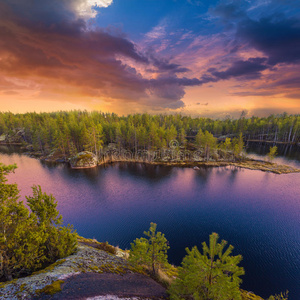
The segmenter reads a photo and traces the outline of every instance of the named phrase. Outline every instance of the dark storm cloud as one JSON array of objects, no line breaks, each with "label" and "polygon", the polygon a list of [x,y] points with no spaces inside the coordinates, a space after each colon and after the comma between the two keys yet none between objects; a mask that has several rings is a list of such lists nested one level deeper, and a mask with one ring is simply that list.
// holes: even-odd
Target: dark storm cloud
[{"label": "dark storm cloud", "polygon": [[245,77],[253,79],[259,78],[261,75],[261,71],[265,70],[269,67],[265,66],[266,58],[249,58],[249,59],[245,61],[241,60],[236,61],[232,63],[232,64],[227,70],[223,71],[216,71],[216,69],[210,69],[208,70],[215,78],[223,80],[229,79],[235,77]]},{"label": "dark storm cloud", "polygon": [[273,17],[260,19],[259,21],[255,21],[248,19],[243,21],[238,24],[237,33],[237,37],[259,51],[263,52],[268,58],[268,63],[271,65],[275,65],[279,63],[300,63],[300,21],[296,19],[287,19],[283,16],[278,17],[274,16]]},{"label": "dark storm cloud", "polygon": [[[88,29],[88,23],[74,12],[74,7],[80,4],[80,0],[71,1],[63,0],[26,1],[22,0],[2,0],[0,4],[0,54],[2,58],[0,62],[0,77],[6,75],[28,79],[33,78],[43,89],[43,82],[48,79],[48,85],[66,84],[71,88],[80,88],[83,93],[89,96],[104,96],[137,101],[148,96],[147,90],[150,90],[152,96],[160,99],[160,105],[166,107],[184,106],[183,102],[179,101],[184,95],[184,85],[191,85],[198,84],[198,79],[180,79],[174,74],[190,71],[178,64],[171,63],[165,58],[161,59],[152,54],[147,53],[143,54],[138,51],[135,44],[122,35],[114,35],[102,29]],[[161,79],[149,80],[145,78],[133,68],[123,63],[118,57],[130,58],[136,63],[151,67],[156,67],[156,71],[164,73],[165,77]]]},{"label": "dark storm cloud", "polygon": [[[85,95],[93,97],[115,98],[143,103],[148,100],[158,106],[173,108],[183,107],[184,103],[180,100],[185,96],[185,88],[234,78],[245,80],[261,78],[261,72],[279,63],[294,64],[300,61],[300,23],[295,19],[289,19],[284,16],[253,20],[248,17],[244,6],[240,5],[240,1],[227,4],[222,3],[210,11],[225,23],[234,24],[236,31],[229,55],[220,59],[219,66],[226,65],[226,70],[217,68],[216,62],[209,70],[192,70],[202,74],[200,78],[181,77],[191,70],[185,66],[185,59],[179,64],[148,49],[141,51],[139,47],[122,33],[94,26],[81,15],[78,9],[85,0],[0,0],[0,91],[11,90],[11,85],[20,86],[19,82],[7,81],[7,77],[33,81],[42,92],[50,94],[54,90],[79,92]],[[243,60],[239,54],[241,49],[245,49],[245,45],[251,49],[253,48],[262,52],[265,58],[255,57]],[[288,78],[284,78],[283,85],[296,84]],[[156,79],[149,79],[152,72]],[[141,73],[147,73],[147,77]],[[138,72],[139,66],[142,71]]]},{"label": "dark storm cloud", "polygon": [[[231,50],[232,53],[238,51],[240,46],[246,44],[249,48],[253,48],[264,53],[265,56],[268,57],[268,64],[273,66],[279,63],[300,63],[300,18],[290,17],[285,14],[285,10],[289,7],[294,7],[297,2],[299,8],[299,1],[289,1],[273,0],[268,3],[264,3],[261,9],[257,8],[257,15],[262,17],[255,19],[248,16],[247,9],[251,8],[250,2],[238,1],[234,1],[230,3],[224,1],[215,7],[211,9],[211,13],[216,16],[225,24],[232,23],[236,27],[235,41],[236,45]],[[281,3],[281,12],[273,9]],[[258,1],[258,8],[260,3]]]}]

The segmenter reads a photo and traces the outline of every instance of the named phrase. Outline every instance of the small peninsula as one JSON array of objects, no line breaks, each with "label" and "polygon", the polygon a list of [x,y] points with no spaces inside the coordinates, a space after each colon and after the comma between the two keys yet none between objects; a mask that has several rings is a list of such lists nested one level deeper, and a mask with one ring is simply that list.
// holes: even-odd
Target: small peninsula
[{"label": "small peninsula", "polygon": [[[69,163],[72,169],[92,168],[114,162],[127,162],[186,167],[210,167],[231,166],[282,174],[300,172],[299,169],[290,166],[280,165],[272,162],[280,146],[283,155],[291,147],[300,147],[300,133],[299,128],[300,116],[284,114],[262,118],[248,118],[242,117],[238,119],[215,120],[208,118],[200,118],[177,115],[161,115],[139,114],[120,117],[115,114],[96,112],[71,111],[39,114],[31,113],[21,114],[1,113],[0,143],[7,145],[18,145],[29,155],[48,162],[60,162]],[[264,144],[266,149],[269,149],[268,161],[250,159],[246,157],[244,149],[249,143]]]}]

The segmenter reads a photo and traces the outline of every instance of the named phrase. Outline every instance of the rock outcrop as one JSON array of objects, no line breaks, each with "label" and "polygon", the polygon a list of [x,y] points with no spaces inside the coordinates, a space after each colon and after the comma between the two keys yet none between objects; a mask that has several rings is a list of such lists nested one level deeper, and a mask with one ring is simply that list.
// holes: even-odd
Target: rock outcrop
[{"label": "rock outcrop", "polygon": [[[114,255],[87,245],[80,243],[76,253],[63,259],[59,260],[45,269],[35,273],[33,275],[0,284],[0,299],[6,300],[29,299],[85,299],[92,296],[110,294],[121,296],[145,296],[149,298],[152,296],[166,295],[165,290],[157,283],[146,275],[140,273],[122,257],[126,254],[120,250]],[[154,294],[151,290],[159,290],[159,295]],[[96,290],[97,283],[103,283]],[[78,290],[79,284],[81,289],[79,298]]]},{"label": "rock outcrop", "polygon": [[96,167],[98,161],[96,155],[93,154],[93,153],[86,151],[84,151],[79,153],[70,159],[70,164],[73,169],[90,168]]}]

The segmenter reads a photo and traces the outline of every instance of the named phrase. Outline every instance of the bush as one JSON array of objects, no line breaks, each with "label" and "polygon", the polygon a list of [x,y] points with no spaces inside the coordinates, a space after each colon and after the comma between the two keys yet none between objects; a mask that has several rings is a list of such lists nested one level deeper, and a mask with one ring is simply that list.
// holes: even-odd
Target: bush
[{"label": "bush", "polygon": [[56,260],[66,256],[75,251],[77,244],[76,234],[69,225],[66,227],[62,227],[62,218],[56,208],[57,205],[53,196],[43,193],[40,186],[33,186],[33,197],[26,197],[31,211],[26,208],[23,202],[19,200],[19,191],[16,184],[7,184],[6,176],[15,170],[16,165],[6,166],[0,163],[0,281],[10,280],[17,277],[30,274],[34,271],[54,262]]}]

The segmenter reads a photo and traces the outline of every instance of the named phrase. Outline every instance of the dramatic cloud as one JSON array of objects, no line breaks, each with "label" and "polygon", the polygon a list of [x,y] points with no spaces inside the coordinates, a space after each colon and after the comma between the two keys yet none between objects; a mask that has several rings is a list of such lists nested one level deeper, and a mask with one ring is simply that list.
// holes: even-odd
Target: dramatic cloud
[{"label": "dramatic cloud", "polygon": [[300,63],[300,21],[296,19],[285,19],[284,16],[271,16],[273,17],[260,19],[259,21],[255,21],[248,19],[239,23],[238,25],[237,36],[244,42],[248,43],[248,45],[264,53],[268,58],[268,63],[271,65],[275,65],[279,63]]},{"label": "dramatic cloud", "polygon": [[232,64],[227,70],[223,71],[218,71],[217,72],[215,68],[207,70],[214,76],[218,79],[223,79],[223,80],[232,78],[233,77],[245,77],[248,79],[256,79],[260,77],[261,75],[261,71],[265,70],[268,68],[264,63],[266,62],[266,58],[249,58],[249,59],[245,61],[239,60],[232,63]]},{"label": "dramatic cloud", "polygon": [[[100,0],[0,0],[0,98],[5,99],[26,99],[68,101],[74,105],[110,109],[130,106],[125,112],[136,111],[163,111],[181,109],[188,111],[186,107],[193,105],[203,113],[208,101],[211,114],[215,106],[220,105],[219,112],[225,109],[235,109],[230,103],[237,101],[244,104],[243,99],[262,97],[275,97],[289,101],[295,106],[300,94],[299,66],[300,62],[300,19],[296,12],[299,7],[298,1],[284,1],[280,0],[266,1],[251,0],[243,1],[219,1],[217,5],[196,0],[177,1],[169,0],[162,2],[160,9],[151,1],[145,1],[146,9],[138,0],[133,0],[135,10],[127,7],[124,1]],[[140,24],[134,19],[148,14],[148,8],[155,12],[151,18],[147,18],[149,24]],[[134,35],[126,31],[126,22],[130,23],[134,29]],[[184,14],[178,12],[184,9]],[[145,28],[139,32],[140,27]],[[105,26],[101,22],[105,23],[109,19]]]},{"label": "dramatic cloud", "polygon": [[[29,1],[21,1],[18,6],[13,1],[11,6],[1,4],[0,37],[0,72],[3,78],[8,77],[22,78],[37,83],[41,92],[45,91],[52,92],[58,89],[70,93],[73,85],[74,90],[90,96],[97,97],[103,96],[113,98],[135,101],[142,101],[151,105],[151,98],[155,98],[157,105],[164,107],[180,107],[185,105],[180,100],[184,95],[184,85],[194,84],[193,80],[198,84],[196,79],[180,79],[174,74],[189,71],[178,64],[171,63],[165,58],[160,59],[150,52],[143,54],[138,51],[136,45],[125,37],[113,35],[104,30],[98,29],[89,30],[86,26],[86,22],[71,15],[74,10],[70,10],[70,15],[67,19],[67,13],[70,8],[70,1],[56,2],[52,1],[43,1],[43,5],[37,5],[34,15],[30,22],[18,13],[23,9],[29,9]],[[119,57],[130,59],[136,64],[140,64],[145,68],[155,68],[154,73],[164,73],[165,78],[160,78],[148,80],[138,73],[135,68],[125,63]],[[46,22],[40,22],[40,18],[47,9],[52,9],[51,20],[46,18]],[[77,1],[75,6],[86,5],[88,1]],[[66,84],[67,88],[61,89]]]}]

